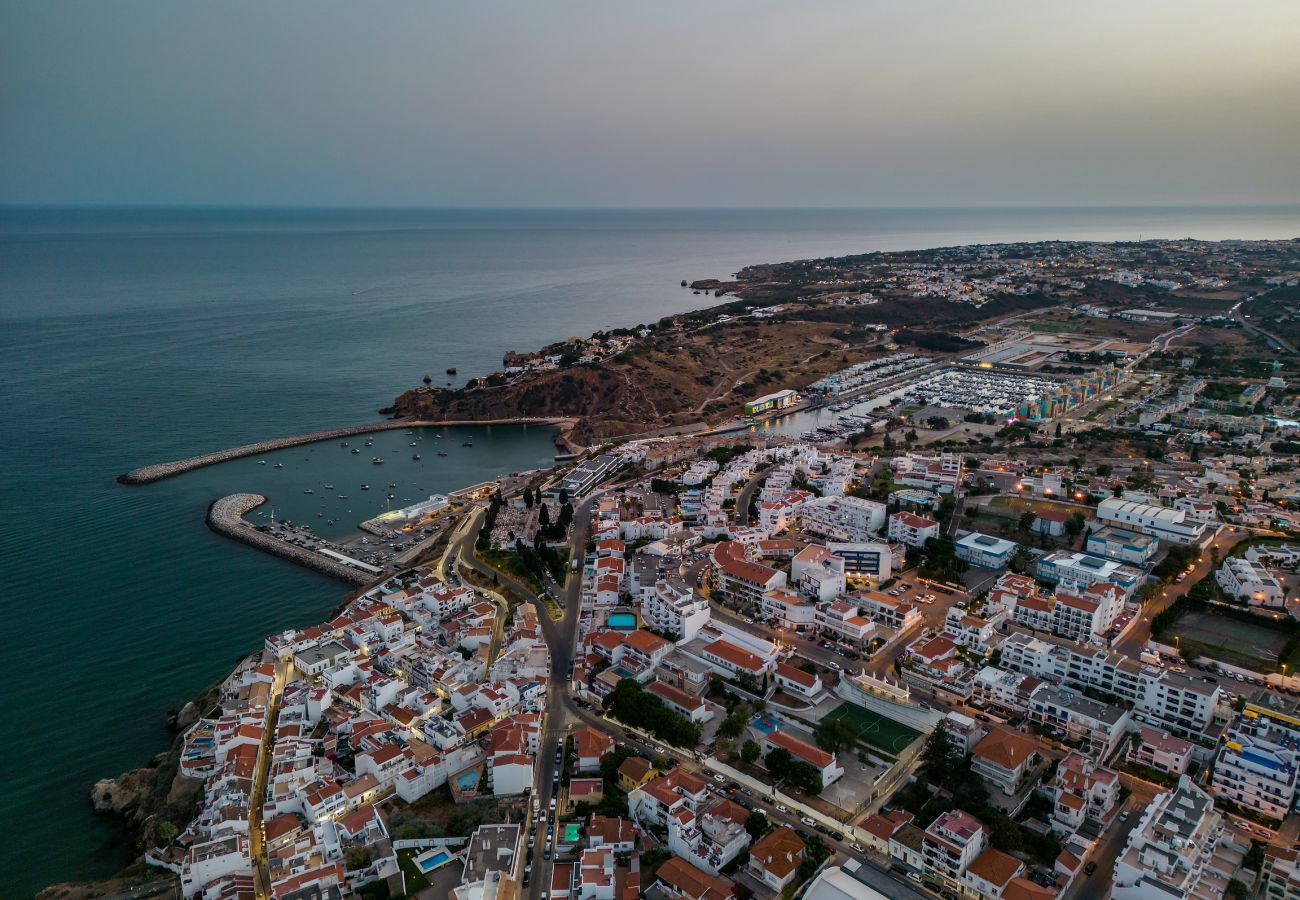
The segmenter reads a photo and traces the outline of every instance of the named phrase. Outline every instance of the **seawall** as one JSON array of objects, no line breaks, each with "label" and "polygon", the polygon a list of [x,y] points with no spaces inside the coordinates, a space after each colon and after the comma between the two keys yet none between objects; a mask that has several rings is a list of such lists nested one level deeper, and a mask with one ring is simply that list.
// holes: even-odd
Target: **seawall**
[{"label": "seawall", "polygon": [[213,531],[309,569],[358,587],[376,581],[375,577],[294,545],[286,543],[257,530],[243,519],[244,515],[267,502],[265,496],[249,493],[238,493],[219,498],[210,505],[206,519],[208,525]]},{"label": "seawall", "polygon": [[156,482],[196,469],[244,457],[305,444],[374,432],[417,427],[480,425],[519,425],[534,424],[563,426],[572,424],[572,420],[560,418],[511,418],[486,420],[386,420],[379,422],[333,429],[258,442],[178,460],[141,467],[119,475],[116,481],[126,485],[141,485]]}]

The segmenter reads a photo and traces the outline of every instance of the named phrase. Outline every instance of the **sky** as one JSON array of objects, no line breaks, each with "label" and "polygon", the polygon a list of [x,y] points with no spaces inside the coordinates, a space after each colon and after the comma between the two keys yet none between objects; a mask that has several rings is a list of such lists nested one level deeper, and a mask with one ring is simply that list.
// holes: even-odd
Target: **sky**
[{"label": "sky", "polygon": [[707,0],[632,2],[236,0],[0,0],[0,204],[531,207],[700,207],[1219,204],[1300,204],[1300,2],[1168,0],[1061,2],[926,2]]}]

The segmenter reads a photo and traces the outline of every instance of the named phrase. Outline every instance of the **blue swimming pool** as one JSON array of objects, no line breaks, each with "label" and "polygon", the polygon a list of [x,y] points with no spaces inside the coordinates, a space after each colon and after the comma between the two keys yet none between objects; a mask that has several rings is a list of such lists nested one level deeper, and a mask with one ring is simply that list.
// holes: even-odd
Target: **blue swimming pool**
[{"label": "blue swimming pool", "polygon": [[430,849],[412,858],[413,862],[423,875],[447,863],[451,858],[447,851]]},{"label": "blue swimming pool", "polygon": [[779,723],[774,717],[769,714],[761,714],[754,717],[752,724],[754,728],[764,734],[770,734],[779,727]]},{"label": "blue swimming pool", "polygon": [[613,613],[608,616],[606,622],[608,628],[621,630],[635,630],[637,626],[635,615],[631,613]]},{"label": "blue swimming pool", "polygon": [[455,777],[456,784],[459,789],[463,791],[471,791],[477,788],[480,776],[479,769],[473,769],[461,773]]}]

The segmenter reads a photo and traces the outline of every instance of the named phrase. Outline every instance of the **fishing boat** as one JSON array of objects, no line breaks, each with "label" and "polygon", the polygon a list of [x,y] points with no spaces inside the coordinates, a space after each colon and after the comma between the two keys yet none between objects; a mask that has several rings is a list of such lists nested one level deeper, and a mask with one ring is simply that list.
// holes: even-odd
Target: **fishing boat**
[{"label": "fishing boat", "polygon": [[361,490],[369,490],[369,486],[368,484],[364,484],[361,486]]},{"label": "fishing boat", "polygon": [[412,455],[412,459],[417,461],[421,459],[421,458],[420,454],[416,453]]},{"label": "fishing boat", "polygon": [[259,460],[258,463],[260,465],[265,465],[267,464],[266,460]]},{"label": "fishing boat", "polygon": [[274,464],[274,468],[279,469],[283,469],[283,464],[279,463]]},{"label": "fishing boat", "polygon": [[410,442],[409,446],[414,447],[418,446],[417,442]]},{"label": "fishing boat", "polygon": [[323,486],[326,489],[334,489],[334,486],[331,484],[327,484]]},{"label": "fishing boat", "polygon": [[472,442],[462,442],[462,447],[471,447],[473,446]]},{"label": "fishing boat", "polygon": [[355,455],[360,453],[360,450],[356,448],[351,449],[351,453]]},{"label": "fishing boat", "polygon": [[436,456],[442,457],[446,457],[448,454],[444,451],[438,451]]},{"label": "fishing boat", "polygon": [[304,494],[310,495],[314,493],[312,489],[304,489]]},{"label": "fishing boat", "polygon": [[345,500],[349,499],[347,495],[337,495],[338,500],[339,499]]},{"label": "fishing boat", "polygon": [[348,442],[344,441],[341,441],[340,444],[341,447],[348,447]]},{"label": "fishing boat", "polygon": [[385,461],[380,457],[373,457],[372,460],[372,464],[378,465],[382,465]]}]

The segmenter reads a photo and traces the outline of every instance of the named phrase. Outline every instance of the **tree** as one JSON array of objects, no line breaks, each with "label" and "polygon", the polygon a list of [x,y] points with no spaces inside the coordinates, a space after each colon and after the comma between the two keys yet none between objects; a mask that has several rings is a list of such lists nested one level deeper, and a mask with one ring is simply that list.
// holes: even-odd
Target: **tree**
[{"label": "tree", "polygon": [[1034,522],[1037,517],[1033,511],[1026,511],[1020,515],[1018,522],[1020,530],[1027,532],[1032,529]]},{"label": "tree", "polygon": [[802,790],[810,796],[817,796],[824,788],[821,770],[810,763],[800,760],[794,762],[790,771],[789,782]]},{"label": "tree", "polygon": [[746,726],[748,719],[747,713],[743,711],[736,711],[727,716],[719,726],[717,730],[717,734],[722,737],[729,738],[737,738],[743,732]]},{"label": "tree", "polygon": [[570,498],[567,489],[561,488],[559,492],[558,498],[561,505],[568,503]]},{"label": "tree", "polygon": [[1018,547],[1008,561],[1008,569],[1014,573],[1019,574],[1025,574],[1030,566],[1031,558],[1027,550],[1023,547]]},{"label": "tree", "polygon": [[1086,524],[1085,518],[1081,512],[1075,512],[1066,521],[1064,526],[1067,533],[1072,539],[1077,537],[1083,530]]},{"label": "tree", "polygon": [[762,811],[756,810],[749,814],[744,824],[745,829],[750,836],[752,840],[756,840],[766,832],[769,824],[766,816]]},{"label": "tree", "polygon": [[753,739],[745,741],[741,748],[740,754],[743,761],[748,764],[752,764],[756,762],[761,754],[761,748]]},{"label": "tree", "polygon": [[850,722],[842,718],[824,719],[814,728],[814,734],[817,745],[822,749],[831,753],[835,753],[842,749],[853,746],[856,739],[856,730]]},{"label": "tree", "polygon": [[551,521],[549,512],[549,508],[546,504],[542,504],[539,511],[538,521],[540,526],[543,528],[547,528],[550,524]]},{"label": "tree", "polygon": [[922,750],[919,770],[923,777],[933,785],[942,786],[948,783],[960,759],[959,755],[948,734],[947,730],[941,726],[937,726],[930,733]]},{"label": "tree", "polygon": [[532,509],[534,502],[533,496],[530,488],[525,487],[523,494],[523,501],[527,509]]},{"label": "tree", "polygon": [[769,751],[764,761],[768,772],[775,778],[790,778],[794,759],[790,752],[782,748],[776,747]]}]

